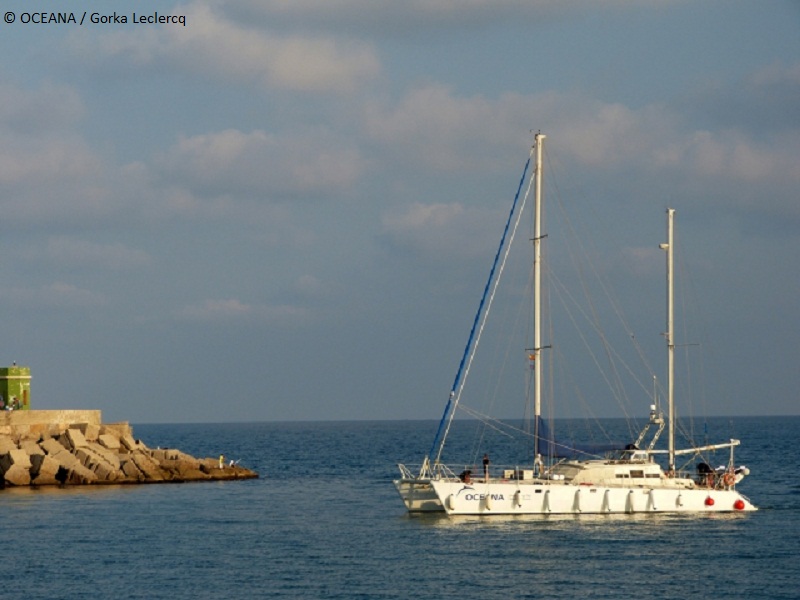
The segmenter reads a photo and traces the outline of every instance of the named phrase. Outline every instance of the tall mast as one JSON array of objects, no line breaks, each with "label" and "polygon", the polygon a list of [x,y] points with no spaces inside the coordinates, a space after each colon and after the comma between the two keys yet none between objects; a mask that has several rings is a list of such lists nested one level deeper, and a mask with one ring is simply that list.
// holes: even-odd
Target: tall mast
[{"label": "tall mast", "polygon": [[534,364],[534,439],[536,443],[536,451],[538,454],[539,442],[539,424],[541,416],[542,373],[541,350],[541,321],[542,253],[541,249],[542,231],[542,204],[543,146],[546,136],[538,132],[535,136],[536,157],[535,176],[534,221],[534,235],[533,239],[534,259],[534,332],[533,348]]},{"label": "tall mast", "polygon": [[668,406],[668,453],[669,473],[673,474],[675,470],[675,421],[674,398],[674,343],[673,336],[674,314],[674,304],[673,231],[674,209],[667,209],[667,242],[659,247],[666,250],[667,292],[667,329],[665,335],[668,353],[668,379],[667,384]]}]

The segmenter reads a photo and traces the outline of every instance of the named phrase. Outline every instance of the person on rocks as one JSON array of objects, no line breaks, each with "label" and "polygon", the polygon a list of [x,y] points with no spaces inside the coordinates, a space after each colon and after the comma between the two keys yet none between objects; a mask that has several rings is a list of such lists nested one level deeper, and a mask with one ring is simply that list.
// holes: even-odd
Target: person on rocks
[{"label": "person on rocks", "polygon": [[224,458],[225,458],[223,454],[220,454],[219,459],[219,469],[224,469]]}]

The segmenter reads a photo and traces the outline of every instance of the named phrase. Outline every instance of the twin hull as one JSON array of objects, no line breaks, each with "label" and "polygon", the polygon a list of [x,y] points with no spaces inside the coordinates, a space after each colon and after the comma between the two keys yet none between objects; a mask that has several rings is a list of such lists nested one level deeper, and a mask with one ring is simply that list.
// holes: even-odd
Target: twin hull
[{"label": "twin hull", "polygon": [[549,482],[545,483],[498,482],[469,484],[443,480],[434,480],[429,483],[444,509],[450,515],[535,514],[597,514],[738,512],[757,510],[746,497],[731,489],[703,489],[610,487]]},{"label": "twin hull", "polygon": [[393,481],[395,486],[409,512],[442,512],[444,509],[436,494],[431,484],[430,479],[422,479],[418,478],[410,479],[405,478]]}]

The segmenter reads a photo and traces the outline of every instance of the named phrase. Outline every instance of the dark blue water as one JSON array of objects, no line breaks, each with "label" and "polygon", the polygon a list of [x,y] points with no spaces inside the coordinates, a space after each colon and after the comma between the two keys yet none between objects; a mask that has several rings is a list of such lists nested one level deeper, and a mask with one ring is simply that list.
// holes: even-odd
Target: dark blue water
[{"label": "dark blue water", "polygon": [[[739,488],[762,510],[751,514],[691,516],[623,516],[451,518],[435,515],[409,516],[392,486],[397,462],[416,462],[430,447],[436,422],[394,422],[182,425],[138,425],[133,432],[150,446],[175,447],[199,457],[223,454],[259,471],[262,477],[252,481],[0,492],[0,520],[4,552],[0,565],[0,597],[5,598],[506,598],[800,598],[800,452],[800,417],[718,420],[713,428],[731,430],[744,442],[736,457],[753,471]],[[453,446],[471,447],[466,425],[455,432]]]}]

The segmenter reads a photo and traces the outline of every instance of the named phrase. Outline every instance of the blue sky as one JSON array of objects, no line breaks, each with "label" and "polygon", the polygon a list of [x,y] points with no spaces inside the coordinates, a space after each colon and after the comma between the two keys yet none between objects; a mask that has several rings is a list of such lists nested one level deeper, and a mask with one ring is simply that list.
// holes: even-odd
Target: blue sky
[{"label": "blue sky", "polygon": [[[703,309],[710,357],[702,410],[711,414],[799,414],[800,276],[800,5],[796,2],[598,0],[594,2],[493,0],[381,2],[360,0],[115,2],[129,24],[24,24],[29,2],[6,2],[17,19],[0,25],[0,302],[6,328],[0,362],[30,365],[35,408],[101,408],[105,421],[160,422],[439,418],[535,131],[546,132],[559,197],[587,219],[598,258],[658,371],[663,358],[663,263],[664,209],[675,207],[682,249]],[[39,2],[39,11],[110,14],[106,2]],[[155,12],[186,16],[186,26],[133,24],[130,17]],[[598,399],[596,414],[616,417],[612,404]]]}]

